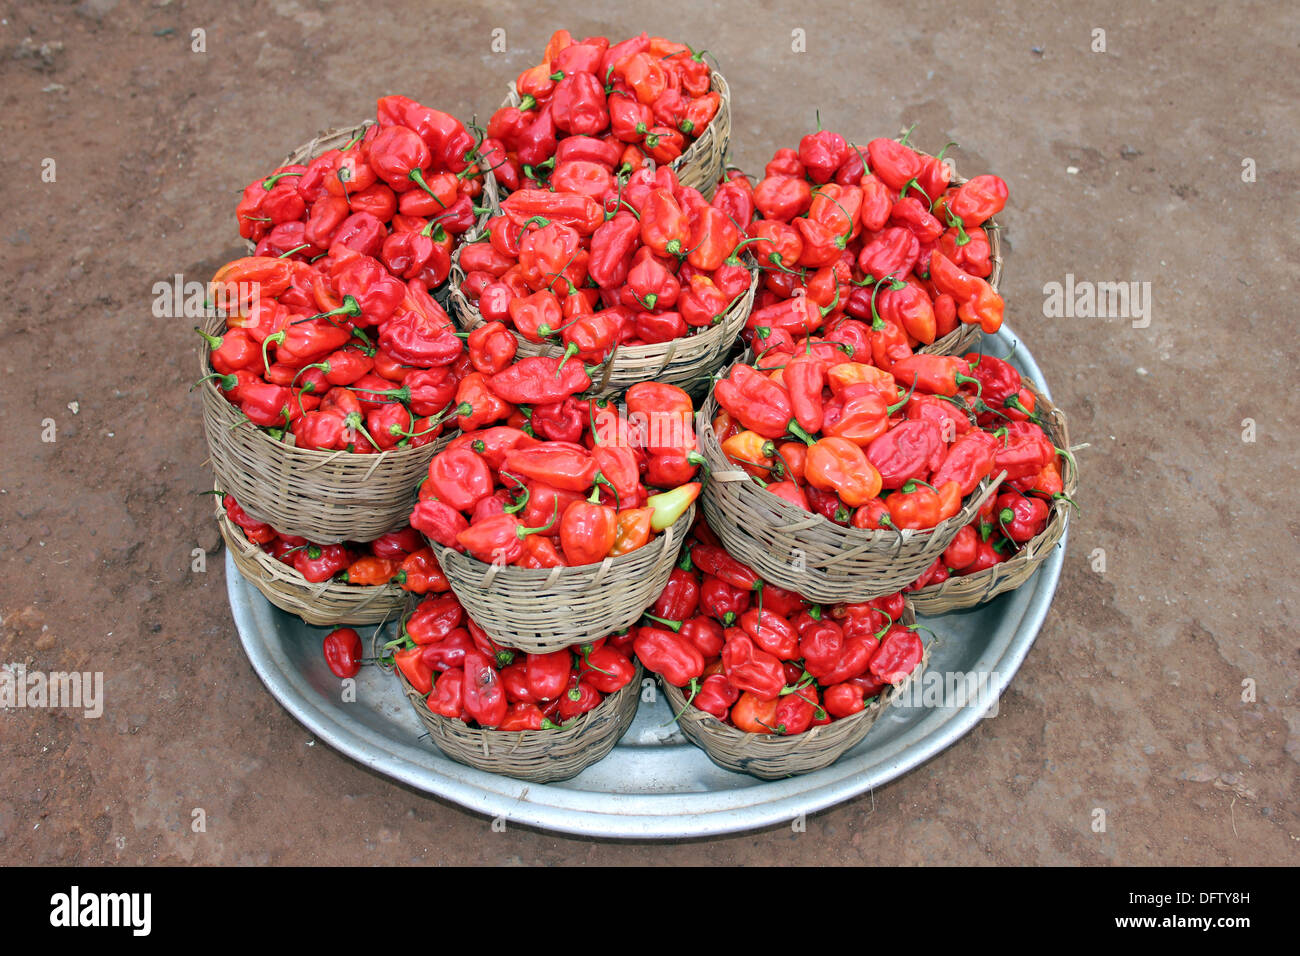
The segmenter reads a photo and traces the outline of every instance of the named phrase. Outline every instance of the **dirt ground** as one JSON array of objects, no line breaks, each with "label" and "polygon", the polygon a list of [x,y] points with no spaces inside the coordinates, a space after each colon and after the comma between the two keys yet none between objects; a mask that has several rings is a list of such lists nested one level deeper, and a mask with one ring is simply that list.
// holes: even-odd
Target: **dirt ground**
[{"label": "dirt ground", "polygon": [[[88,1],[0,4],[0,260],[7,283],[0,305],[0,663],[105,672],[105,711],[99,720],[47,708],[0,711],[0,842],[6,862],[48,864],[554,863],[1295,864],[1300,858],[1300,710],[1297,706],[1296,482],[1295,193],[1300,75],[1295,17],[1285,4],[1001,4],[910,3],[905,17],[877,3],[747,4],[706,17],[684,0],[633,6],[481,3]],[[462,116],[486,117],[558,26],[580,34],[660,30],[714,52],[733,88],[733,160],[752,170],[816,124],[869,138],[917,123],[916,143],[933,151],[954,138],[959,170],[998,172],[1010,183],[1004,287],[1009,321],[1034,352],[1080,443],[1083,486],[1058,594],[1038,641],[993,718],[932,762],[880,790],[812,817],[796,843],[789,827],[673,846],[591,841],[515,827],[486,839],[487,819],[390,783],[319,743],[271,699],[242,655],[227,603],[221,551],[211,512],[198,400],[187,392],[197,365],[193,320],[153,317],[153,284],[177,274],[200,282],[237,253],[233,208],[242,186],[319,129],[371,116],[376,96],[401,91]],[[1044,285],[1073,281],[1150,283],[1150,317],[1047,317]],[[206,808],[207,833],[191,832],[194,806]],[[506,30],[508,52],[491,51],[495,28]],[[207,553],[207,572],[192,572],[193,548]]]}]

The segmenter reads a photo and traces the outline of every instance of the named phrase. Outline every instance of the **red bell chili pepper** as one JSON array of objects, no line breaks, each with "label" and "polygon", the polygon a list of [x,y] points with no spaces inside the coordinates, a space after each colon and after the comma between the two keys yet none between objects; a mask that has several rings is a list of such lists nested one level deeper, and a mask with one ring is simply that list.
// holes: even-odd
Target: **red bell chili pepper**
[{"label": "red bell chili pepper", "polygon": [[454,594],[445,594],[436,598],[424,598],[405,622],[405,633],[411,640],[420,645],[432,644],[442,640],[462,624],[465,618],[463,609]]},{"label": "red bell chili pepper", "polygon": [[739,588],[713,575],[705,574],[701,583],[701,596],[700,609],[720,622],[725,626],[729,627],[750,607],[752,590],[745,588]]},{"label": "red bell chili pepper", "polygon": [[594,489],[590,498],[570,505],[566,510],[560,522],[560,535],[561,549],[570,567],[598,563],[607,556],[614,543],[617,529],[617,513],[613,507],[599,504],[599,489]]},{"label": "red bell chili pepper", "polygon": [[1030,422],[1011,422],[993,434],[1001,439],[1001,447],[996,450],[993,471],[1006,471],[1004,481],[1012,481],[1036,474],[1056,458],[1055,446],[1038,425]]},{"label": "red bell chili pepper", "polygon": [[339,577],[341,582],[358,586],[380,586],[388,584],[397,572],[402,562],[393,558],[384,558],[371,555],[361,557],[351,563]]},{"label": "red bell chili pepper", "polygon": [[443,502],[434,500],[421,500],[415,507],[409,519],[411,526],[422,532],[432,540],[444,546],[460,551],[465,550],[458,540],[459,535],[468,528],[468,523],[458,510]]},{"label": "red bell chili pepper", "polygon": [[449,590],[450,585],[431,549],[426,546],[412,552],[404,558],[394,579],[402,589],[415,594],[440,593]]},{"label": "red bell chili pepper", "polygon": [[407,679],[415,690],[422,695],[427,695],[431,692],[433,684],[433,672],[431,667],[423,658],[423,648],[416,646],[395,651],[393,656],[395,665]]},{"label": "red bell chili pepper", "polygon": [[725,634],[722,625],[711,617],[696,616],[684,621],[678,633],[696,647],[707,660],[717,659],[725,643]]},{"label": "red bell chili pepper", "polygon": [[882,476],[870,456],[869,445],[866,455],[861,447],[845,438],[831,436],[822,439],[809,448],[805,468],[805,478],[813,487],[825,492],[833,492],[850,508],[856,508],[866,504],[878,495],[882,485]]},{"label": "red bell chili pepper", "polygon": [[581,364],[570,362],[563,364],[560,358],[536,356],[523,359],[487,379],[488,387],[503,400],[515,404],[544,404],[558,402],[591,386],[591,379]]},{"label": "red bell chili pepper", "polygon": [[1012,492],[1006,492],[998,496],[995,503],[995,510],[998,526],[1005,536],[1018,544],[1023,544],[1031,540],[1044,530],[1049,516],[1048,505],[1039,498],[1029,497]]},{"label": "red bell chili pepper", "polygon": [[754,641],[760,648],[781,660],[793,660],[799,657],[799,637],[792,626],[780,614],[764,609],[751,609],[740,617],[740,626]]},{"label": "red bell chili pepper", "polygon": [[679,687],[702,675],[706,661],[693,644],[673,631],[659,628],[640,627],[633,645],[637,657],[648,670],[660,675],[671,685]]},{"label": "red bell chili pepper", "polygon": [[594,459],[583,449],[557,442],[544,442],[528,447],[515,448],[505,455],[501,469],[512,474],[542,482],[553,488],[584,494],[591,489],[599,469]]},{"label": "red bell chili pepper", "polygon": [[533,700],[538,701],[558,699],[568,689],[573,665],[573,657],[568,648],[545,654],[528,653],[526,658],[525,669],[527,688]]},{"label": "red bell chili pepper", "polygon": [[476,649],[465,653],[464,661],[463,700],[464,708],[474,720],[484,727],[496,727],[504,720],[509,705],[497,671],[491,659]]},{"label": "red bell chili pepper", "polygon": [[333,674],[342,679],[355,677],[360,670],[361,660],[364,655],[361,639],[356,630],[348,627],[334,629],[324,638],[323,651],[327,664]]},{"label": "red bell chili pepper", "polygon": [[426,705],[433,713],[452,719],[467,719],[469,716],[465,710],[463,700],[464,671],[458,667],[444,671],[437,679],[436,684],[426,697]]},{"label": "red bell chili pepper", "polygon": [[984,174],[975,177],[956,189],[954,194],[946,201],[947,209],[967,227],[979,226],[1004,208],[1009,193],[1006,182],[996,175]]},{"label": "red bell chili pepper", "polygon": [[996,461],[996,455],[1001,446],[1001,442],[988,433],[980,430],[972,430],[961,436],[951,445],[943,462],[934,472],[931,480],[935,487],[941,487],[949,481],[956,481],[962,498],[970,494],[980,482],[993,471]]},{"label": "red bell chili pepper", "polygon": [[740,697],[740,692],[731,685],[722,673],[707,675],[701,683],[699,689],[691,701],[697,708],[721,720],[726,720],[730,709]]},{"label": "red bell chili pepper", "polygon": [[603,700],[602,695],[588,681],[580,679],[575,675],[572,679],[570,688],[559,700],[558,714],[562,720],[566,721],[595,709]]},{"label": "red bell chili pepper", "polygon": [[502,202],[502,212],[519,227],[538,217],[574,228],[580,235],[589,236],[605,221],[601,204],[590,197],[581,194],[557,193],[539,189],[523,189],[513,193]]},{"label": "red bell chili pepper", "polygon": [[913,671],[920,662],[924,653],[924,645],[915,631],[900,625],[894,625],[886,632],[871,659],[869,666],[870,673],[878,680],[890,684],[897,684]]},{"label": "red bell chili pepper", "polygon": [[657,617],[678,621],[685,621],[695,615],[700,603],[700,590],[697,575],[678,566],[673,569],[664,588],[651,609]]},{"label": "red bell chili pepper", "polygon": [[721,655],[725,676],[734,687],[743,692],[749,692],[763,700],[775,700],[785,686],[785,675],[779,659],[766,651],[760,649],[750,637],[741,631],[734,629],[729,633]]},{"label": "red bell chili pepper", "polygon": [[494,487],[491,471],[482,457],[467,448],[449,448],[434,456],[430,462],[426,487],[430,493],[456,510],[464,512],[471,510],[480,499],[492,494]]},{"label": "red bell chili pepper", "polygon": [[919,176],[922,171],[921,156],[903,142],[884,138],[876,138],[867,143],[867,152],[871,171],[891,189],[900,190],[910,181]]},{"label": "red bell chili pepper", "polygon": [[1003,320],[1004,302],[984,279],[965,272],[939,252],[935,250],[930,256],[930,276],[937,290],[941,293],[951,295],[957,304],[957,315],[964,323],[979,324],[984,332],[991,334],[999,329]]},{"label": "red bell chili pepper", "polygon": [[691,550],[691,560],[703,573],[720,579],[733,587],[746,591],[761,591],[763,587],[763,580],[749,568],[738,561],[720,547],[706,544],[696,544]]},{"label": "red bell chili pepper", "polygon": [[905,387],[913,386],[921,392],[952,397],[956,396],[961,385],[965,383],[979,384],[979,380],[970,374],[970,364],[966,359],[955,356],[917,354],[894,362],[890,370],[899,384]]},{"label": "red bell chili pepper", "polygon": [[945,566],[954,571],[960,571],[969,567],[974,561],[977,554],[979,542],[979,534],[972,523],[962,527],[942,555],[942,560]]},{"label": "red bell chili pepper", "polygon": [[567,133],[577,135],[594,135],[600,133],[608,126],[610,118],[603,86],[600,80],[590,72],[569,72],[555,86],[551,101],[552,116],[557,129]]},{"label": "red bell chili pepper", "polygon": [[608,645],[604,645],[589,651],[584,650],[578,672],[580,680],[590,685],[603,694],[615,693],[631,682],[636,674],[636,667],[628,657],[618,649]]},{"label": "red bell chili pepper", "polygon": [[880,488],[899,489],[907,482],[937,470],[942,463],[948,450],[938,428],[932,421],[903,421],[873,441],[866,447],[866,457],[880,476]]},{"label": "red bell chili pepper", "polygon": [[729,377],[716,383],[714,395],[719,405],[752,431],[771,439],[778,439],[789,431],[810,444],[812,439],[794,418],[788,392],[778,384],[747,365],[739,364],[732,368]]}]

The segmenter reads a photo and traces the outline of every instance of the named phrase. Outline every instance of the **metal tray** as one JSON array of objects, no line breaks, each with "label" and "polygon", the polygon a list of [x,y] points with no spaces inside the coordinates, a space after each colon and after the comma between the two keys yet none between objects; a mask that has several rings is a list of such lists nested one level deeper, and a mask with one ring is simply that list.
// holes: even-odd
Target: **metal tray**
[{"label": "metal tray", "polygon": [[[781,781],[766,782],[720,769],[676,730],[664,698],[647,687],[634,723],[612,753],[570,781],[545,785],[523,782],[469,768],[445,758],[426,738],[395,677],[375,667],[364,667],[356,680],[355,702],[343,701],[339,681],[325,666],[320,644],[328,629],[312,627],[273,606],[243,579],[227,555],[226,569],[230,602],[242,644],[254,669],[275,698],[319,739],[375,771],[488,816],[551,830],[604,838],[675,839],[743,831],[791,821],[862,794],[909,771],[953,744],[985,716],[988,699],[1003,692],[1029,651],[1046,615],[1060,575],[1066,541],[1066,536],[1024,586],[978,608],[919,620],[936,633],[927,672],[935,675],[988,674],[988,695],[973,703],[922,696],[893,704],[861,743],[828,769]],[[1030,353],[1006,326],[985,339],[985,350],[1002,355],[1016,346],[1011,362],[1051,396]]]}]

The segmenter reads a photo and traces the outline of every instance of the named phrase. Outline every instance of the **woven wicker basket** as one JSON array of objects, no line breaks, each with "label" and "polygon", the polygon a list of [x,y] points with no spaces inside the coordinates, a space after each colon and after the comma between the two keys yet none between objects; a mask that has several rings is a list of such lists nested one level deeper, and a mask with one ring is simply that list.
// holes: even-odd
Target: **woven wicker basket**
[{"label": "woven wicker basket", "polygon": [[[981,335],[980,327],[976,324],[959,323],[958,327],[929,345],[918,349],[918,352],[941,355],[962,355],[974,348]],[[992,265],[992,272],[986,280],[996,293],[999,288],[1003,266],[1001,229],[994,218],[983,226],[987,233],[990,249]],[[960,186],[969,180],[955,174],[955,162],[952,166],[954,173],[950,186]],[[930,155],[921,150],[912,148],[921,155]]]},{"label": "woven wicker basket", "polygon": [[694,504],[675,523],[644,546],[628,554],[603,560],[600,564],[544,569],[529,569],[485,563],[434,542],[429,542],[452,588],[468,614],[499,644],[532,653],[548,653],[627,629],[659,598],[694,519]]},{"label": "woven wicker basket", "polygon": [[498,731],[471,728],[464,721],[435,714],[428,708],[425,695],[421,695],[401,672],[397,671],[407,698],[426,727],[433,742],[446,756],[465,765],[519,779],[542,783],[567,780],[607,756],[630,726],[638,706],[643,670],[637,662],[637,674],[630,683],[605,699],[596,708],[579,716],[562,729],[545,731]]},{"label": "woven wicker basket", "polygon": [[234,563],[246,580],[259,590],[276,607],[298,616],[311,625],[319,626],[376,624],[400,615],[408,596],[400,587],[390,584],[382,586],[359,586],[329,580],[318,583],[308,582],[298,571],[267,553],[247,538],[239,527],[229,520],[218,500],[216,518],[220,532]]},{"label": "woven wicker basket", "polygon": [[[1057,499],[1051,503],[1047,524],[1043,531],[1028,542],[1013,557],[991,568],[966,576],[953,575],[939,585],[931,585],[908,595],[918,613],[934,616],[984,603],[1003,593],[1017,588],[1026,581],[1060,541],[1068,526],[1071,506],[1065,500]],[[1036,397],[1035,411],[1045,419],[1044,429],[1057,447],[1068,450],[1070,446],[1066,415],[1040,392],[1033,383],[1026,380],[1025,385]],[[1062,464],[1063,493],[1073,499],[1078,487],[1078,470],[1072,457],[1064,457]]]},{"label": "woven wicker basket", "polygon": [[857,602],[894,593],[916,580],[943,552],[962,526],[970,522],[1001,479],[987,477],[966,499],[962,511],[929,530],[871,531],[837,525],[818,514],[810,513],[759,486],[727,458],[711,425],[717,409],[712,391],[697,416],[696,429],[701,452],[708,461],[711,476],[702,493],[704,516],[731,555],[768,581],[819,602]]},{"label": "woven wicker basket", "polygon": [[[248,420],[239,409],[223,397],[212,379],[202,384],[203,420],[210,456],[219,486],[233,494],[248,514],[288,535],[302,536],[314,542],[368,541],[406,524],[410,515],[414,490],[426,473],[430,461],[454,436],[453,432],[428,445],[369,454],[296,448],[290,432],[284,441],[276,440]],[[219,335],[224,329],[224,318],[217,316],[205,320],[205,331]],[[207,348],[200,349],[201,373],[206,376],[212,372]]]},{"label": "woven wicker basket", "polygon": [[[704,131],[671,165],[682,185],[697,189],[707,198],[711,198],[724,171],[726,154],[731,133],[730,90],[725,78],[717,70],[711,70],[710,90],[719,93],[721,99],[717,113]],[[502,107],[517,107],[521,101],[514,84],[511,83]]]},{"label": "woven wicker basket", "polygon": [[[829,766],[864,738],[876,721],[893,700],[905,693],[910,683],[916,680],[925,668],[929,653],[928,645],[921,662],[903,681],[877,697],[859,713],[790,736],[755,734],[742,731],[693,706],[688,706],[682,689],[660,682],[672,712],[679,715],[677,722],[684,735],[703,750],[714,763],[725,769],[769,780],[785,778],[815,771]],[[902,617],[903,623],[912,624],[915,618],[909,608]]]},{"label": "woven wicker basket", "polygon": [[[724,362],[751,312],[758,282],[758,270],[754,268],[749,289],[735,300],[718,323],[688,336],[666,342],[639,346],[617,347],[593,375],[592,395],[616,395],[637,383],[650,381],[676,385],[700,398],[707,389],[708,381]],[[464,332],[483,324],[484,320],[478,309],[460,290],[466,274],[460,269],[459,250],[453,255],[448,292],[453,312]],[[561,356],[565,350],[562,345],[531,342],[516,334],[518,358],[537,356]]]}]

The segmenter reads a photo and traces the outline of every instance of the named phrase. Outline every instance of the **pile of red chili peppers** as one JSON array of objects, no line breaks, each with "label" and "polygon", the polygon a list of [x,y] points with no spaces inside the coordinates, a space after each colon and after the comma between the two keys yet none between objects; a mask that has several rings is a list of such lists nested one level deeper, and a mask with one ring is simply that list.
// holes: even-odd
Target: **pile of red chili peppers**
[{"label": "pile of red chili peppers", "polygon": [[447,279],[455,238],[472,227],[477,219],[474,200],[482,194],[484,162],[479,142],[458,118],[395,94],[378,99],[377,122],[340,149],[330,149],[305,164],[282,166],[247,185],[237,208],[240,235],[256,244],[256,256],[312,262],[324,257],[336,260],[345,248],[382,263],[396,278],[419,281],[428,291]]},{"label": "pile of red chili peppers", "polygon": [[882,367],[953,331],[961,323],[975,323],[991,334],[1002,325],[1003,301],[986,280],[994,269],[985,224],[1004,207],[1009,191],[1000,176],[982,175],[951,188],[949,166],[939,157],[920,154],[902,141],[877,137],[863,148],[830,131],[820,130],[802,137],[798,149],[778,148],[755,187],[740,173],[732,173],[727,188],[734,190],[733,209],[750,211],[736,222],[744,224],[764,280],[746,327],[746,339],[761,349],[773,343],[771,336],[803,335],[823,329],[833,332],[845,318],[869,324],[881,358],[876,363]]},{"label": "pile of red chili peppers", "polygon": [[418,532],[409,526],[385,534],[368,542],[316,543],[300,536],[282,534],[266,523],[256,521],[238,505],[232,495],[226,494],[222,502],[229,520],[241,529],[247,539],[281,562],[292,567],[310,583],[319,583],[330,580],[356,586],[380,586],[392,583],[411,593],[422,594],[448,591],[450,586],[435,555]]},{"label": "pile of red chili peppers", "polygon": [[678,158],[709,127],[721,104],[720,94],[710,91],[710,69],[703,56],[684,45],[644,33],[616,44],[601,35],[575,40],[567,30],[558,30],[550,37],[541,62],[520,74],[515,85],[521,104],[499,108],[490,118],[481,153],[506,191],[548,182],[557,189],[589,192],[591,182],[606,179],[613,171],[630,172],[645,166],[648,160],[665,167]]},{"label": "pile of red chili peppers", "polygon": [[729,556],[701,516],[679,564],[655,604],[645,615],[646,624],[634,629],[633,649],[643,665],[674,686],[684,688],[690,704],[747,733],[791,735],[858,713],[879,693],[909,675],[921,661],[925,647],[914,629],[899,623],[906,602],[901,592],[867,602],[824,607],[762,580],[749,568]]},{"label": "pile of red chili peppers", "polygon": [[256,255],[223,265],[210,284],[210,298],[226,315],[227,330],[220,336],[204,334],[219,391],[254,423],[280,438],[291,429],[297,447],[370,453],[432,442],[440,432],[460,382],[476,359],[431,291],[445,282],[458,238],[474,224],[483,178],[476,139],[459,120],[400,95],[378,100],[377,121],[342,149],[330,149],[306,165],[285,166],[247,186],[237,211],[241,235],[257,243]]},{"label": "pile of red chili peppers", "polygon": [[631,658],[631,634],[606,638],[545,654],[526,653],[505,648],[493,641],[465,612],[453,593],[423,599],[406,621],[401,635],[385,649],[391,650],[394,664],[425,699],[431,712],[482,728],[510,731],[555,729],[598,706],[605,697],[623,688],[635,677],[636,667]]},{"label": "pile of red chili peppers", "polygon": [[[483,561],[532,568],[585,565],[632,552],[674,523],[699,495],[701,484],[693,480],[698,467],[691,398],[678,387],[644,382],[626,391],[624,409],[574,396],[589,382],[581,368],[557,358],[526,358],[486,380],[482,402],[494,402],[492,417],[467,427],[432,459],[409,523],[432,540]],[[506,424],[481,427],[505,418]]]},{"label": "pile of red chili peppers", "polygon": [[890,372],[855,357],[872,353],[842,338],[809,336],[770,348],[752,365],[738,363],[713,388],[719,411],[711,424],[725,454],[755,480],[790,503],[842,525],[865,529],[928,529],[960,512],[964,501],[986,477],[1005,471],[1008,481],[1028,478],[1057,467],[1057,449],[1036,421],[1034,396],[1011,365],[995,357],[972,352],[964,357],[915,354],[892,363]]},{"label": "pile of red chili peppers", "polygon": [[[256,251],[219,269],[209,289],[227,329],[205,337],[218,390],[255,425],[300,447],[365,454],[428,444],[450,428],[459,432],[431,461],[407,527],[365,543],[317,544],[254,520],[227,494],[225,512],[250,540],[312,582],[399,586],[423,597],[384,652],[436,714],[492,730],[551,730],[592,709],[635,677],[637,660],[687,694],[691,705],[747,733],[790,735],[854,714],[917,668],[925,649],[914,628],[902,625],[903,592],[857,604],[819,605],[764,581],[728,554],[701,516],[661,596],[630,631],[548,654],[526,654],[497,644],[465,614],[426,539],[483,561],[537,569],[588,565],[643,548],[687,511],[702,489],[692,398],[676,386],[643,381],[614,402],[591,398],[593,367],[621,347],[667,343],[716,326],[750,288],[755,267],[762,281],[742,336],[756,357],[716,382],[714,430],[728,459],[775,495],[838,524],[869,530],[927,529],[956,514],[983,479],[1005,472],[1001,486],[908,592],[997,565],[1044,532],[1062,488],[1061,457],[1035,409],[1035,394],[1007,361],[978,351],[955,357],[918,352],[965,324],[997,332],[1005,306],[992,287],[991,220],[1007,203],[1007,183],[989,174],[954,187],[948,163],[883,137],[859,146],[823,128],[776,152],[756,183],[732,169],[708,198],[680,182],[671,166],[714,121],[722,103],[702,53],[647,33],[617,43],[558,30],[538,63],[518,76],[519,105],[495,110],[485,131],[399,95],[379,99],[375,124],[305,164],[283,166],[247,185],[236,211],[240,232]],[[461,333],[432,294],[446,283],[454,260],[466,275],[460,287],[485,321]],[[365,661],[356,630],[336,628],[322,646],[332,672],[350,678]],[[507,196],[480,234],[472,234],[488,170]],[[562,345],[555,356],[518,358],[520,342]]]},{"label": "pile of red chili peppers", "polygon": [[467,275],[461,287],[488,323],[507,326],[528,342],[561,342],[569,353],[592,363],[603,361],[616,347],[664,343],[714,326],[751,285],[751,270],[736,254],[743,238],[723,192],[710,203],[698,190],[681,185],[671,168],[664,166],[652,171],[646,167],[619,178],[601,166],[601,176],[566,185],[569,191],[528,188],[514,192],[502,204],[502,215],[489,220],[487,236],[460,249],[458,262]]}]

